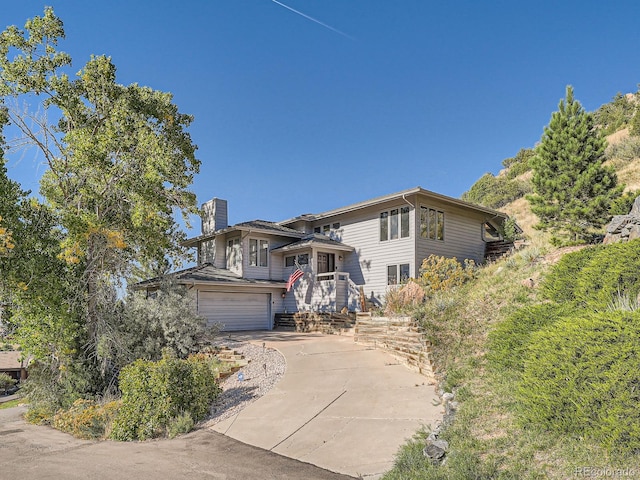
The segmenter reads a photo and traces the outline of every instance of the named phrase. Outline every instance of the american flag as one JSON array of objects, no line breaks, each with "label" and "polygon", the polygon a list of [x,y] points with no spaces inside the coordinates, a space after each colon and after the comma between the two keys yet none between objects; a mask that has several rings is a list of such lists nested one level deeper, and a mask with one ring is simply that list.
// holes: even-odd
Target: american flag
[{"label": "american flag", "polygon": [[286,287],[287,292],[290,291],[293,285],[298,279],[304,275],[304,272],[299,268],[297,268],[290,276],[287,282]]}]

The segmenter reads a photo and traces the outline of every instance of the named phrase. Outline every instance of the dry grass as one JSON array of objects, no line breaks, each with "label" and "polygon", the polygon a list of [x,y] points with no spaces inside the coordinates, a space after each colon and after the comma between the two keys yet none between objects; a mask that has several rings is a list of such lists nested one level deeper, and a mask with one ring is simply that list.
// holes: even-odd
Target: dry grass
[{"label": "dry grass", "polygon": [[608,144],[610,145],[618,143],[629,137],[629,128],[625,128],[607,136],[606,139]]},{"label": "dry grass", "polygon": [[[553,248],[539,239],[536,245],[531,245],[507,258],[482,268],[475,280],[448,294],[451,298],[446,309],[440,309],[428,302],[421,312],[422,322],[432,340],[434,360],[442,373],[441,386],[445,391],[454,391],[460,406],[454,422],[446,429],[444,436],[451,446],[452,454],[446,465],[435,470],[425,465],[426,472],[416,476],[415,470],[403,472],[403,465],[415,463],[421,449],[408,445],[399,454],[398,466],[385,478],[513,478],[524,479],[569,478],[576,467],[587,465],[615,466],[624,464],[624,460],[610,458],[602,449],[580,439],[564,437],[520,426],[518,414],[518,406],[514,397],[518,384],[518,377],[511,371],[499,371],[487,360],[489,332],[517,308],[539,302],[538,280],[533,288],[522,286],[522,280],[529,278],[542,279],[561,256],[580,247]],[[483,475],[476,475],[472,462],[479,462]]]},{"label": "dry grass", "polygon": [[623,167],[617,171],[619,184],[620,183],[625,185],[625,191],[634,191],[640,189],[640,158]]}]

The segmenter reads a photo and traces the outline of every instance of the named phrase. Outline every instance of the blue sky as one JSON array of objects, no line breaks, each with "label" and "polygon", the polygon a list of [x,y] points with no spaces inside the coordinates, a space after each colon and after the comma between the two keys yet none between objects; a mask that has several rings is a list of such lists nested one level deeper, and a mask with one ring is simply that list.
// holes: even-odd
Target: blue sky
[{"label": "blue sky", "polygon": [[[93,53],[110,55],[118,70],[119,83],[137,83],[172,93],[180,111],[196,116],[190,131],[203,167],[192,187],[201,203],[215,196],[229,201],[229,220],[233,223],[252,219],[281,220],[303,213],[322,211],[417,186],[458,198],[485,172],[498,173],[502,160],[537,142],[569,83],[587,110],[595,109],[619,92],[635,92],[640,81],[639,1],[506,1],[278,0],[306,17],[271,0],[95,1],[78,0],[0,1],[0,28],[13,23],[22,27],[26,19],[42,13],[44,5],[51,5],[64,23],[67,37],[60,47],[74,58],[74,72],[80,69]],[[9,159],[9,176],[36,193],[43,167],[31,151]]]}]

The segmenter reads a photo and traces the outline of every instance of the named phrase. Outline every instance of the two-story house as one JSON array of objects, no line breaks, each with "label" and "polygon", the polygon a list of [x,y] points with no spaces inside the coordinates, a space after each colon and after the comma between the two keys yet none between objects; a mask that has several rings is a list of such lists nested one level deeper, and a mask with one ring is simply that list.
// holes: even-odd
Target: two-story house
[{"label": "two-story house", "polygon": [[[345,307],[351,311],[360,311],[365,297],[367,304],[381,304],[387,291],[409,278],[418,276],[421,262],[431,254],[468,259],[482,264],[489,243],[501,240],[498,234],[508,216],[503,213],[415,187],[411,189],[317,214],[306,214],[287,220],[276,222],[256,220],[228,226],[227,201],[215,198],[202,206],[202,235],[185,241],[185,246],[197,248],[197,266],[172,274],[179,283],[186,284],[196,293],[198,312],[212,322],[221,323],[226,330],[272,329],[276,313],[307,311],[339,311]],[[291,287],[287,282],[298,269],[302,271]]]}]

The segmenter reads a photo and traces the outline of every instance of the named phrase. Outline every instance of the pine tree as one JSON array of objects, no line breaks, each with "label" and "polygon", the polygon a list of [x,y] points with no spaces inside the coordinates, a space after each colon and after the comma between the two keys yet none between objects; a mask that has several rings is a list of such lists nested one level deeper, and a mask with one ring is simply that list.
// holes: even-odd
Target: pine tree
[{"label": "pine tree", "polygon": [[568,240],[575,241],[584,240],[608,221],[610,203],[621,195],[623,187],[617,185],[617,177],[613,168],[603,166],[606,141],[599,130],[595,126],[593,118],[574,97],[572,86],[567,86],[566,98],[560,101],[558,111],[553,113],[549,125],[545,127],[541,141],[532,160],[534,195],[528,197],[533,211],[539,218],[540,222],[536,228],[552,232],[556,241]]}]

